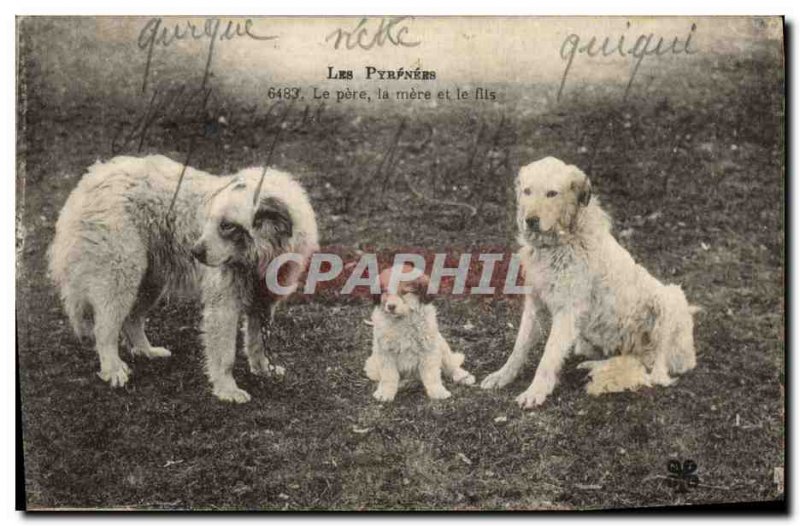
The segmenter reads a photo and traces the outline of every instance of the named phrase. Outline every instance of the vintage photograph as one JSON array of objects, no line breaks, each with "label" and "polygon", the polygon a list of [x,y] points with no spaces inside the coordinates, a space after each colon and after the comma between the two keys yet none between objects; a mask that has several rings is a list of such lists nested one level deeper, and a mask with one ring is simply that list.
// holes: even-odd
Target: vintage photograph
[{"label": "vintage photograph", "polygon": [[16,338],[24,503],[26,510],[565,511],[735,506],[755,510],[785,510],[786,80],[784,21],[781,17],[553,17],[409,16],[286,17],[154,16],[21,16],[16,18]]}]

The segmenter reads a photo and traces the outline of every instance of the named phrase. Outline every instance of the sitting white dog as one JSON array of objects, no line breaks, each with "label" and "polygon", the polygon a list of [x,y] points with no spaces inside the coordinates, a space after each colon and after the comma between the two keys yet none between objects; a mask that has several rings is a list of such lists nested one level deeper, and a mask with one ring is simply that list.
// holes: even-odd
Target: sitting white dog
[{"label": "sitting white dog", "polygon": [[588,369],[591,379],[586,389],[592,395],[636,389],[642,386],[669,385],[675,382],[671,375],[682,374],[696,366],[692,315],[698,308],[689,305],[680,286],[661,283],[633,260],[632,256],[611,236],[609,219],[592,196],[590,180],[581,170],[549,156],[520,169],[516,184],[520,255],[530,292],[527,296],[515,347],[505,365],[482,381],[482,388],[504,387],[517,376],[529,351],[542,333],[539,312],[546,311],[552,315],[552,325],[532,385],[516,399],[520,406],[527,408],[542,404],[555,387],[563,362],[573,350],[577,355],[592,356],[596,350],[608,359],[581,363],[580,367]]},{"label": "sitting white dog", "polygon": [[375,299],[380,301],[372,313],[373,333],[373,350],[365,365],[364,369],[369,379],[378,382],[378,386],[372,397],[384,403],[393,400],[399,387],[402,376],[417,376],[422,382],[428,396],[432,399],[446,399],[452,395],[442,384],[441,370],[456,383],[470,385],[475,382],[475,377],[461,367],[464,360],[464,354],[453,352],[439,331],[435,307],[429,303],[427,292],[429,280],[424,273],[412,281],[392,282],[392,273],[409,274],[408,268],[396,266],[383,271],[380,276],[382,294]]}]

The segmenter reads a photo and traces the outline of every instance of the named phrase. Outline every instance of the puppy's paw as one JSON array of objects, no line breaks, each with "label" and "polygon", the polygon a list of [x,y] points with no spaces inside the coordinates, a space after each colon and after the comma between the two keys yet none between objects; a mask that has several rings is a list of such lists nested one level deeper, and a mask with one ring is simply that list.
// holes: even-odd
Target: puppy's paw
[{"label": "puppy's paw", "polygon": [[214,388],[213,393],[220,401],[239,403],[246,403],[251,400],[251,396],[245,391],[239,388],[235,385],[228,385]]},{"label": "puppy's paw", "polygon": [[391,402],[394,398],[395,394],[389,393],[389,392],[379,388],[373,394],[373,398],[380,402]]},{"label": "puppy's paw", "polygon": [[492,373],[481,382],[481,388],[486,389],[492,389],[505,387],[507,385],[513,380],[514,376],[504,369],[502,367],[501,369]]},{"label": "puppy's paw", "polygon": [[158,358],[164,358],[169,357],[173,354],[169,350],[163,347],[150,347],[145,349],[137,347],[132,348],[132,354],[136,356],[143,356],[151,359]]},{"label": "puppy's paw", "polygon": [[536,391],[532,389],[529,389],[517,396],[516,401],[519,406],[524,409],[532,409],[543,404],[549,394],[541,391]]},{"label": "puppy's paw", "polygon": [[459,384],[466,385],[473,385],[476,380],[474,376],[465,370],[459,369],[453,373],[452,378],[454,382]]},{"label": "puppy's paw", "polygon": [[117,359],[114,363],[98,372],[98,376],[112,387],[123,387],[128,382],[130,374],[131,374],[130,369],[126,363],[120,359]]},{"label": "puppy's paw", "polygon": [[439,386],[439,387],[432,389],[427,392],[428,397],[435,400],[446,399],[451,397],[451,393],[443,386]]}]

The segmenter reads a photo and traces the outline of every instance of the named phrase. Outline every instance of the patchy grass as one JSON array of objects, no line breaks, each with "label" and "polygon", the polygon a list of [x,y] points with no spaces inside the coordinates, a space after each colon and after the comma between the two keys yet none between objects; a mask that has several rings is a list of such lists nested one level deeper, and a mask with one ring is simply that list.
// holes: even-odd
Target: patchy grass
[{"label": "patchy grass", "polygon": [[[782,65],[763,56],[756,61],[717,60],[697,82],[661,83],[623,103],[616,92],[586,93],[536,111],[515,104],[510,86],[505,106],[480,111],[458,106],[384,113],[327,109],[322,120],[287,132],[273,163],[297,173],[307,185],[318,213],[324,245],[358,246],[464,247],[513,244],[511,181],[519,164],[549,154],[584,167],[615,222],[615,232],[625,247],[658,278],[682,284],[690,300],[705,307],[696,324],[698,367],[673,386],[592,399],[583,392],[584,376],[569,363],[557,390],[542,408],[524,413],[512,401],[531,379],[540,347],[518,382],[498,392],[455,386],[453,399],[429,402],[418,387],[402,392],[393,404],[380,406],[370,396],[373,389],[361,369],[370,349],[369,304],[343,304],[334,299],[294,300],[278,314],[273,351],[290,372],[283,381],[256,380],[239,362],[234,375],[254,400],[245,406],[224,405],[212,397],[201,368],[197,305],[171,301],[151,312],[150,340],[174,350],[172,359],[154,362],[127,356],[135,374],[126,388],[112,391],[95,376],[97,360],[92,349],[74,338],[45,274],[45,256],[59,209],[86,166],[110,155],[110,139],[119,122],[130,121],[141,108],[120,106],[89,97],[55,108],[37,97],[35,69],[30,70],[27,111],[22,120],[19,228],[24,235],[18,259],[18,331],[27,496],[29,507],[99,507],[233,509],[562,509],[773,500],[778,498],[772,469],[784,465],[784,229]],[[481,379],[502,364],[513,344],[521,306],[516,299],[439,300],[440,326],[453,347],[467,355],[467,367]],[[228,107],[229,126],[204,139],[191,164],[217,173],[258,162],[274,126],[256,111]],[[686,493],[678,493],[665,481],[669,458],[697,460],[702,485]],[[180,153],[185,143],[174,135],[183,123],[156,122],[143,150]],[[394,161],[378,168],[402,121],[403,127]],[[441,201],[459,201],[478,208],[478,215]]]}]

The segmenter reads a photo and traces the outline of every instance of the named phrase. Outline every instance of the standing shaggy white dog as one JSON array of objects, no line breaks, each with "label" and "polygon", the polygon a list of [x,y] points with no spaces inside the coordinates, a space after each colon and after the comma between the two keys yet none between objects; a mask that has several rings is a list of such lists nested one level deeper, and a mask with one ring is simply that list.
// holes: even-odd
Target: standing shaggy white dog
[{"label": "standing shaggy white dog", "polygon": [[384,270],[379,278],[383,292],[378,297],[379,301],[372,313],[373,333],[373,350],[365,365],[365,372],[370,379],[379,383],[373,397],[379,401],[390,401],[394,399],[402,376],[414,376],[420,379],[430,399],[448,399],[452,394],[442,385],[442,371],[456,383],[471,385],[475,383],[475,377],[461,367],[465,355],[452,351],[438,329],[436,310],[429,302],[427,291],[429,280],[424,274],[411,281],[405,281],[392,286],[392,273],[407,273],[399,266]]},{"label": "standing shaggy white dog", "polygon": [[[216,396],[225,401],[248,402],[250,395],[238,387],[232,375],[238,326],[242,313],[246,318],[246,355],[253,374],[266,374],[277,369],[268,362],[261,338],[263,313],[271,313],[280,297],[267,293],[263,278],[267,263],[278,254],[292,252],[306,259],[318,248],[316,218],[305,191],[289,174],[268,170],[256,206],[252,200],[263,169],[250,168],[231,176],[214,176],[188,167],[171,211],[168,215],[183,166],[163,156],[119,157],[91,166],[69,197],[59,217],[55,237],[49,252],[50,276],[59,289],[65,310],[78,337],[93,335],[100,362],[99,377],[115,388],[126,384],[131,370],[118,354],[119,334],[125,334],[133,354],[153,358],[170,356],[168,349],[151,346],[144,332],[145,313],[164,295],[200,292],[204,305],[203,336],[206,358],[206,371]],[[296,265],[280,276],[286,286],[296,281],[302,269]]]},{"label": "standing shaggy white dog", "polygon": [[516,183],[518,228],[525,279],[532,291],[527,297],[514,350],[503,367],[483,380],[482,388],[504,387],[517,376],[529,351],[542,333],[538,312],[546,309],[551,314],[552,324],[542,357],[531,386],[516,399],[526,409],[542,404],[555,387],[562,364],[573,348],[576,354],[592,356],[597,347],[610,359],[583,362],[579,367],[589,369],[591,380],[586,390],[593,395],[653,385],[670,385],[675,381],[669,375],[683,373],[695,367],[692,315],[697,307],[690,307],[679,285],[664,285],[654,278],[619,245],[610,232],[610,221],[591,194],[590,180],[582,171],[555,158],[549,157],[521,168]]}]

